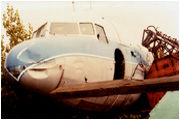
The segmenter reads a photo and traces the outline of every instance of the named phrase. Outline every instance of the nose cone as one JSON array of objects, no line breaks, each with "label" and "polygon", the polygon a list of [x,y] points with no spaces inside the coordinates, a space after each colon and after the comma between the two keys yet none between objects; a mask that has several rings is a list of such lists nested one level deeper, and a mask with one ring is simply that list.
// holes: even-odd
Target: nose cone
[{"label": "nose cone", "polygon": [[27,67],[33,64],[34,63],[35,63],[41,59],[41,57],[36,51],[35,53],[35,49],[30,48],[35,44],[35,42],[30,40],[19,44],[13,48],[7,56],[5,64],[5,67],[8,71],[9,72],[15,77],[18,78],[19,75],[22,71],[23,70]]},{"label": "nose cone", "polygon": [[59,37],[41,38],[29,40],[19,44],[12,49],[8,55],[6,59],[6,63],[5,66],[9,76],[13,76],[13,80],[14,79],[27,89],[31,91],[37,91],[40,93],[46,94],[55,89],[58,85],[63,75],[63,69],[60,69],[61,64],[54,62],[57,60],[55,59],[60,59],[64,57],[65,56],[69,56],[73,54],[74,53],[81,53],[83,50],[83,53],[95,51],[94,47],[92,49],[91,46],[98,46],[95,43],[96,39],[95,39],[87,37],[60,36],[62,37],[57,36]]},{"label": "nose cone", "polygon": [[37,93],[44,95],[48,95],[48,94],[59,86],[61,80],[63,75],[63,71],[64,71],[60,65],[56,63],[56,60],[54,60],[47,63],[42,63],[44,64],[39,65],[34,68],[26,70],[26,71],[21,77],[20,81],[19,81],[22,86],[28,90]]},{"label": "nose cone", "polygon": [[44,94],[48,94],[58,86],[59,82],[63,72],[59,64],[56,64],[56,60],[53,59],[48,59],[55,55],[53,54],[58,54],[58,52],[51,52],[56,50],[57,46],[53,46],[51,41],[46,39],[35,39],[37,40],[32,40],[26,41],[16,46],[11,50],[6,59],[6,62],[5,67],[6,67],[9,74],[9,75],[13,76],[15,80],[19,82],[23,87],[30,91],[33,91],[37,93]]},{"label": "nose cone", "polygon": [[[29,66],[33,64],[35,64],[43,60],[51,58],[55,56],[58,56],[63,54],[67,54],[75,52],[80,53],[80,52],[88,50],[92,52],[93,51],[95,51],[95,49],[90,50],[90,46],[96,46],[95,42],[92,42],[97,40],[95,39],[85,37],[81,37],[75,36],[77,37],[70,36],[72,37],[60,37],[42,38],[34,39],[26,41],[17,45],[11,50],[6,59],[6,63],[5,66],[9,72],[16,76],[16,78],[18,77],[18,73],[19,73],[24,69],[22,68],[26,68]],[[88,43],[88,44],[86,43],[87,41]]]},{"label": "nose cone", "polygon": [[39,62],[52,56],[51,51],[52,48],[55,47],[54,49],[57,47],[55,46],[51,47],[52,42],[48,39],[41,38],[37,39],[34,39],[23,42],[15,46],[10,52],[7,56],[5,64],[5,66],[9,72],[17,78],[22,71],[23,70],[31,65],[35,64]]}]

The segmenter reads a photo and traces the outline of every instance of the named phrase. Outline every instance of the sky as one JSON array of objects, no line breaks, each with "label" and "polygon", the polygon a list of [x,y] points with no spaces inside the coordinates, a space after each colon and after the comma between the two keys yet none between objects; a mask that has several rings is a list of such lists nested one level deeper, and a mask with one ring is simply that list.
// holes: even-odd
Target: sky
[{"label": "sky", "polygon": [[[96,13],[117,23],[117,29],[121,28],[120,33],[120,38],[129,42],[129,43],[141,45],[143,30],[146,29],[150,25],[154,25],[155,27],[159,27],[158,31],[159,30],[166,34],[179,39],[179,1],[122,1],[112,1],[114,2],[106,1],[100,1],[98,2],[94,1],[88,2],[90,1],[75,1],[74,7],[76,11],[86,11],[90,10],[90,6],[92,7],[92,11]],[[26,27],[28,27],[28,23],[32,23],[31,24],[35,30],[44,23],[46,22],[48,17],[53,17],[58,14],[72,12],[73,8],[72,1],[62,2],[64,1],[54,1],[52,2],[48,1],[42,2],[44,1],[35,2],[37,1],[8,1],[14,8],[14,10],[18,9],[19,11],[20,17]],[[1,1],[1,34],[5,34],[5,31],[2,25],[2,15],[6,9],[7,5],[7,1]]]}]

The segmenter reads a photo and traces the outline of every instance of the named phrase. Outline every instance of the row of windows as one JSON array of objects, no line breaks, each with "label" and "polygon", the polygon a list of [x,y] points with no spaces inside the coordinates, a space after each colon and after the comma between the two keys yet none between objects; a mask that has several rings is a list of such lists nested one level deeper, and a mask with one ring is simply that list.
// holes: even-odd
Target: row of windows
[{"label": "row of windows", "polygon": [[[78,24],[76,23],[51,23],[50,30],[51,33],[49,34],[58,35],[65,35],[70,34],[68,35],[75,34],[79,34]],[[79,24],[81,32],[81,33],[85,35],[94,35],[94,32],[93,27],[91,23],[81,23]]]},{"label": "row of windows", "polygon": [[[50,29],[49,34],[54,35],[73,35],[80,34],[79,31],[78,24],[76,23],[51,23],[50,25]],[[95,32],[93,28],[93,24],[91,23],[80,23],[79,25],[81,33],[85,35],[95,35]],[[97,37],[100,41],[108,43],[106,35],[103,27],[99,25],[95,24],[96,33]],[[33,37],[41,37],[45,36],[47,27],[47,23],[45,24],[39,28],[35,33],[34,31]]]}]

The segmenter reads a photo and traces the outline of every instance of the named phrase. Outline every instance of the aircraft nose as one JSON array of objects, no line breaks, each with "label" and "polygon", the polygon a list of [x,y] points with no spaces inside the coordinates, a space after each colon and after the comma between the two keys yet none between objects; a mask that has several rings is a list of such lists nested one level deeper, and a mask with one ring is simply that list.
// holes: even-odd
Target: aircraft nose
[{"label": "aircraft nose", "polygon": [[[33,91],[37,93],[43,94],[47,94],[49,93],[57,87],[61,79],[61,78],[63,71],[62,67],[58,64],[57,64],[55,59],[47,60],[49,61],[43,60],[49,58],[50,54],[46,53],[47,49],[46,40],[44,46],[40,47],[40,46],[42,42],[37,41],[32,41],[30,40],[17,45],[10,52],[7,56],[5,66],[10,76],[13,76],[13,80],[14,79],[18,82],[26,89],[30,91]],[[46,52],[45,50],[41,49],[46,49]]]},{"label": "aircraft nose", "polygon": [[33,42],[27,41],[28,42],[24,42],[20,44],[19,44],[13,48],[7,56],[5,63],[5,67],[9,74],[13,75],[17,81],[18,79],[18,78],[21,72],[27,68],[25,67],[27,67],[33,64],[34,63],[35,63],[41,59],[41,56],[36,52],[32,49],[30,48],[33,44]]},{"label": "aircraft nose", "polygon": [[42,95],[47,95],[52,91],[58,87],[62,78],[64,70],[63,70],[62,66],[56,63],[56,60],[53,60],[46,63],[41,64],[37,66],[26,70],[21,77],[19,81],[22,86],[26,89],[30,91],[34,91],[35,93],[44,94]]},{"label": "aircraft nose", "polygon": [[[64,57],[65,55],[68,56],[72,55],[72,53],[80,53],[84,51],[90,50],[95,51],[95,49],[90,47],[92,45],[96,46],[93,42],[97,39],[86,37],[77,37],[79,36],[74,37],[56,36],[58,37],[54,37],[48,38],[50,37],[38,38],[34,39],[23,42],[17,45],[11,50],[6,59],[6,63],[5,65],[6,69],[8,72],[9,76],[14,76],[13,80],[14,79],[17,81],[26,88],[30,90],[37,91],[41,93],[47,93],[57,87],[58,83],[61,79],[61,77],[63,74],[62,69],[59,69],[63,62],[62,63],[58,63],[56,64],[55,62],[48,65],[48,63],[49,63],[57,58],[60,59]],[[41,65],[45,65],[43,67],[43,69]],[[90,43],[88,44],[88,46],[86,42]]]},{"label": "aircraft nose", "polygon": [[5,64],[5,67],[9,74],[13,75],[18,82],[18,78],[20,74],[20,73],[28,67],[39,62],[45,58],[50,57],[46,54],[47,52],[43,49],[47,49],[47,45],[45,43],[45,47],[41,47],[42,45],[42,40],[30,40],[23,42],[15,46],[10,52],[7,56]]}]

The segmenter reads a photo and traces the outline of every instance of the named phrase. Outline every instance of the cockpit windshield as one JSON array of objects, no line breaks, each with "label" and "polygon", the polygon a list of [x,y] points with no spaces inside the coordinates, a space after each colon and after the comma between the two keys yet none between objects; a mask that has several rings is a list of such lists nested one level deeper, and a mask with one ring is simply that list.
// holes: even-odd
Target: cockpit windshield
[{"label": "cockpit windshield", "polygon": [[55,35],[60,35],[75,34],[79,34],[78,24],[76,23],[51,23],[50,28],[50,34]]},{"label": "cockpit windshield", "polygon": [[80,29],[82,34],[87,35],[94,35],[94,32],[92,23],[80,23],[79,26],[80,24]]}]

